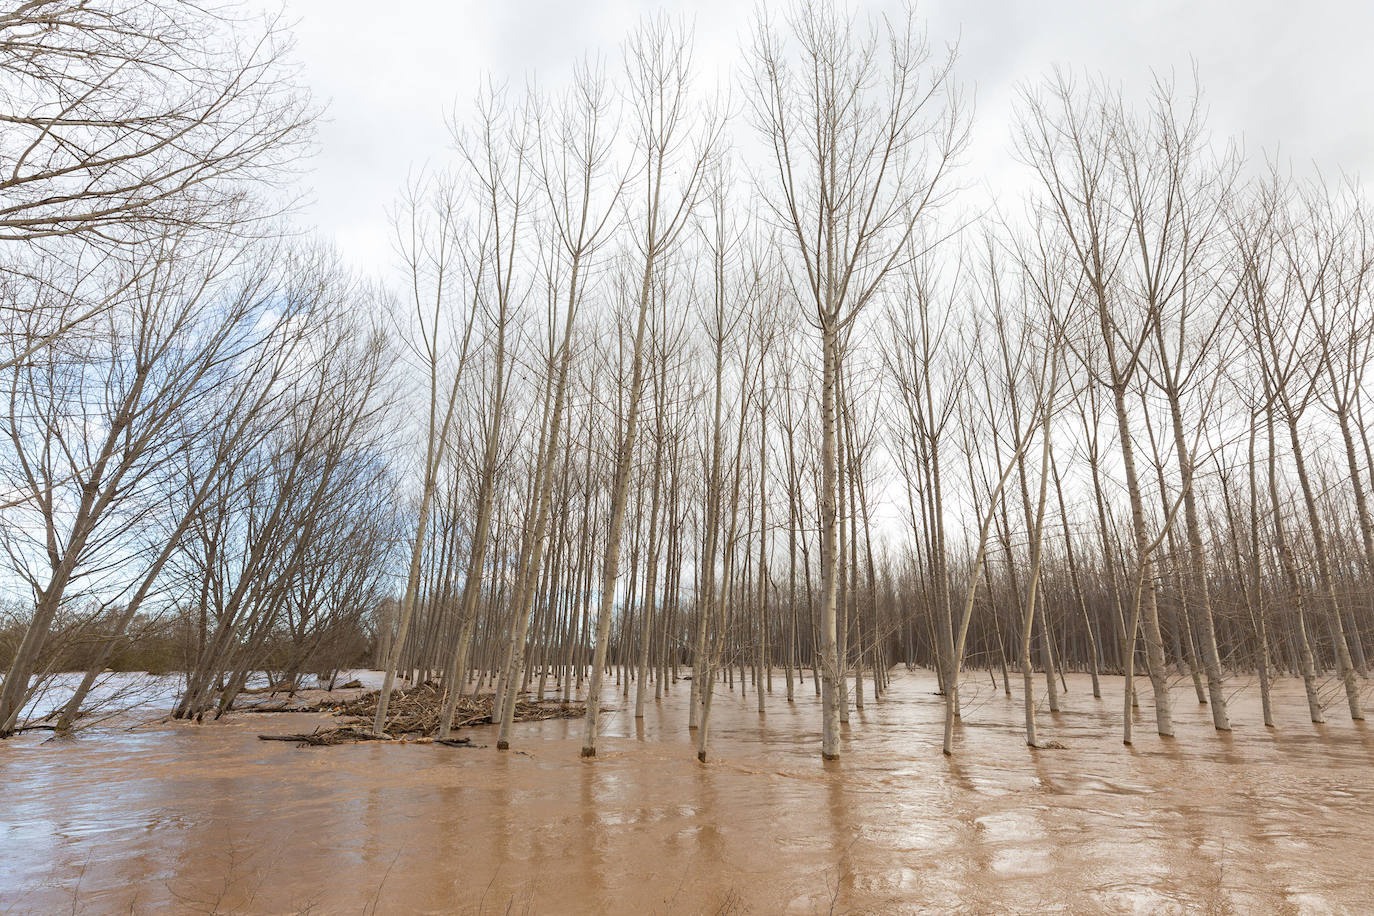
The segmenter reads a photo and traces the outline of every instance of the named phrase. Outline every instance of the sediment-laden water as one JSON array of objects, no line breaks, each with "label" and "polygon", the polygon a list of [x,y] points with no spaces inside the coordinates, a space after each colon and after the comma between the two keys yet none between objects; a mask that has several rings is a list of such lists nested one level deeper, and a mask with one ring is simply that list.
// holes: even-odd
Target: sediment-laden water
[{"label": "sediment-laden water", "polygon": [[1374,735],[1333,704],[1328,725],[1310,725],[1299,681],[1276,687],[1277,730],[1260,725],[1257,689],[1238,685],[1230,701],[1235,732],[1219,737],[1185,685],[1175,691],[1177,739],[1159,740],[1145,705],[1133,749],[1120,744],[1120,684],[1108,678],[1104,700],[1092,700],[1087,678],[1072,678],[1061,715],[1041,711],[1042,736],[1065,748],[1033,751],[1024,745],[1020,701],[971,676],[956,757],[940,754],[942,706],[928,672],[900,672],[883,700],[852,716],[840,762],[819,760],[819,704],[808,681],[789,707],[779,673],[763,717],[753,695],[719,689],[712,713],[712,760],[701,766],[686,730],[687,680],[637,723],[617,691],[597,759],[579,759],[582,719],[518,723],[511,752],[497,752],[490,726],[467,731],[484,749],[367,744],[309,749],[256,739],[257,734],[307,731],[330,718],[314,714],[241,715],[213,724],[164,723],[127,730],[110,723],[65,741],[30,732],[0,745],[0,913],[230,912],[703,913],[1100,912],[1371,912],[1374,903]]}]

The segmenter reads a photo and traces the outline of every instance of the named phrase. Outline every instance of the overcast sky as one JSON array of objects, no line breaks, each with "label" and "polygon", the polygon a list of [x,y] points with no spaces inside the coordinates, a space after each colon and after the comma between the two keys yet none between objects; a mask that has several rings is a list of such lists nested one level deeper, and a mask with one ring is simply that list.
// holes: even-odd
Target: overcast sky
[{"label": "overcast sky", "polygon": [[[1016,87],[1059,64],[1120,81],[1130,93],[1148,84],[1151,68],[1187,77],[1194,60],[1200,72],[1215,137],[1241,137],[1252,159],[1277,149],[1297,166],[1374,174],[1374,41],[1374,3],[1351,0],[1274,0],[1170,2],[1090,0],[931,0],[918,7],[934,42],[959,41],[961,80],[977,94],[974,140],[962,182],[995,190],[1016,173],[1008,157],[1010,104]],[[703,80],[731,79],[754,7],[743,0],[675,0],[671,2],[535,0],[395,0],[387,5],[355,0],[286,0],[305,80],[327,109],[318,158],[304,180],[312,199],[302,218],[334,240],[347,258],[365,271],[384,271],[391,261],[386,209],[414,168],[444,161],[450,147],[444,113],[470,102],[485,72],[520,86],[531,75],[554,88],[582,55],[600,53],[615,61],[621,39],[644,14],[663,9],[695,22],[698,59]],[[859,8],[881,10],[885,5],[870,1]]]}]

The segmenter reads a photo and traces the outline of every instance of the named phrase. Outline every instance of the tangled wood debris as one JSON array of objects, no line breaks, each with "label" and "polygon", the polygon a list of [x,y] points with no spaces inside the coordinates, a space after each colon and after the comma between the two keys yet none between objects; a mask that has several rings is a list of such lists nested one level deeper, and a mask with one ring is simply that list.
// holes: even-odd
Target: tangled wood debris
[{"label": "tangled wood debris", "polygon": [[374,741],[402,744],[440,744],[452,747],[483,748],[487,745],[477,745],[470,738],[448,739],[440,739],[429,737],[410,738],[404,737],[397,739],[389,735],[377,736],[369,731],[350,726],[328,729],[317,729],[310,733],[300,733],[281,735],[259,735],[259,740],[293,742],[303,746],[333,746],[341,744]]},{"label": "tangled wood debris", "polygon": [[[348,719],[351,724],[331,729],[318,729],[310,734],[258,735],[261,740],[293,741],[305,746],[330,746],[361,741],[387,741],[399,739],[400,743],[435,743],[446,693],[433,681],[393,693],[389,706],[389,713],[384,736],[375,735],[369,730],[377,709],[380,691],[372,691],[341,702],[328,700],[309,706],[294,707],[279,711],[326,712]],[[579,718],[585,714],[585,704],[558,700],[537,701],[521,699],[516,703],[515,718],[518,722],[566,718]],[[451,724],[453,729],[492,723],[493,694],[459,697]],[[436,742],[452,746],[476,747],[467,739],[447,739]]]}]

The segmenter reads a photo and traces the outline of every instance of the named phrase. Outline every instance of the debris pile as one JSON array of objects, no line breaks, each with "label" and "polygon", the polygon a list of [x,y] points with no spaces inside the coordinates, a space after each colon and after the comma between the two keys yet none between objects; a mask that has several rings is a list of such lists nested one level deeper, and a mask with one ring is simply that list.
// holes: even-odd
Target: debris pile
[{"label": "debris pile", "polygon": [[[313,746],[329,746],[360,741],[400,739],[409,743],[431,743],[437,735],[446,694],[437,683],[427,682],[392,693],[384,736],[373,735],[371,727],[377,711],[380,691],[372,691],[344,701],[326,700],[316,704],[282,711],[325,712],[348,719],[350,724],[338,728],[317,730],[313,733],[276,736],[260,735],[260,739],[291,741]],[[586,704],[555,699],[538,701],[517,699],[515,721],[528,721],[583,717]],[[494,699],[492,694],[459,697],[452,721],[452,729],[491,723]],[[442,742],[465,746],[471,743],[464,741]]]}]

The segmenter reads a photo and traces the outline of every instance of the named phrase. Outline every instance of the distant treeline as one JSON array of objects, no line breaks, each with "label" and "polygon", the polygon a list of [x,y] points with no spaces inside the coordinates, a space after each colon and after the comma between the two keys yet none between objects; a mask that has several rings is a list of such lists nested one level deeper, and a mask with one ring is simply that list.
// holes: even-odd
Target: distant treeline
[{"label": "distant treeline", "polygon": [[[53,625],[54,638],[48,641],[38,659],[39,670],[48,673],[86,672],[98,664],[113,672],[145,672],[156,675],[185,673],[193,667],[199,640],[186,620],[171,618],[147,619],[137,615],[121,632],[119,608],[95,615],[59,614]],[[328,676],[336,671],[372,666],[376,652],[376,637],[360,615],[341,621],[312,641],[313,649],[302,655],[290,633],[284,632],[266,640],[257,658],[262,670],[281,675],[279,681],[298,682],[304,674]],[[12,610],[0,614],[0,667],[9,667],[22,640],[31,611],[21,614]]]}]

